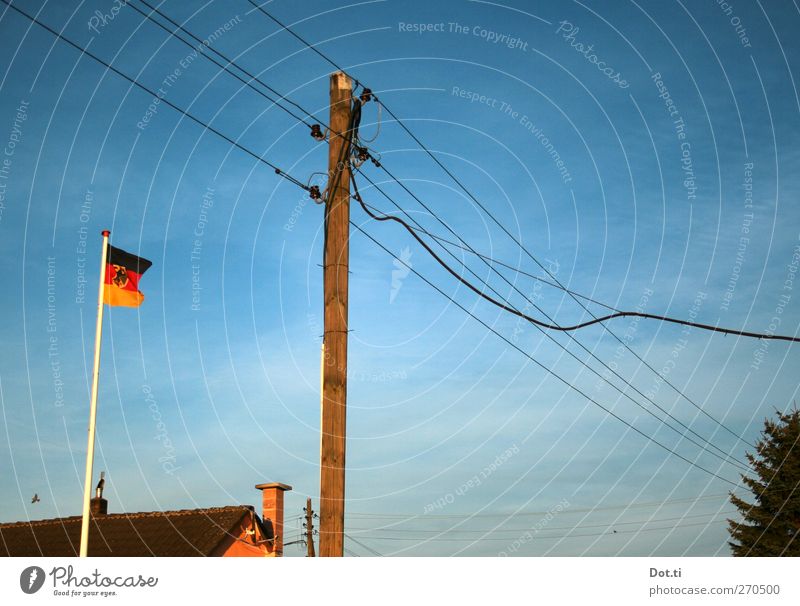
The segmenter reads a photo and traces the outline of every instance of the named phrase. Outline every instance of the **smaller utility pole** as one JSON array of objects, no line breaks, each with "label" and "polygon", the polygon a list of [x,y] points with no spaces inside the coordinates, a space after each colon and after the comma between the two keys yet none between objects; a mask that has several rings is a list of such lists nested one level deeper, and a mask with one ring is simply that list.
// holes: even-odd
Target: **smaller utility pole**
[{"label": "smaller utility pole", "polygon": [[304,524],[306,531],[307,557],[315,557],[315,551],[313,535],[314,535],[314,529],[313,524],[314,512],[311,505],[311,498],[307,498],[306,506],[304,510],[306,514],[305,517],[306,522]]}]

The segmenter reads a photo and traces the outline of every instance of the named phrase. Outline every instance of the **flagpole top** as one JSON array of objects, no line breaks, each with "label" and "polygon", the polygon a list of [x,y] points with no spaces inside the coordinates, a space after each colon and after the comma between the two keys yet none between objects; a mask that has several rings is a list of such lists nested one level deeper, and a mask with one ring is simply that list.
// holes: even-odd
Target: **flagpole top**
[{"label": "flagpole top", "polygon": [[103,230],[101,233],[102,236],[107,237],[111,234],[110,230]]}]

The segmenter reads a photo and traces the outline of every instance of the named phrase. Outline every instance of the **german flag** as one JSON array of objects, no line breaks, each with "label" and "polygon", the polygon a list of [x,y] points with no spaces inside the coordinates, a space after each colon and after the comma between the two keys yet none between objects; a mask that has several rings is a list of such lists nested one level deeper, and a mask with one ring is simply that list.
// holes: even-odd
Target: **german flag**
[{"label": "german flag", "polygon": [[108,244],[104,291],[104,304],[115,306],[138,307],[144,299],[144,295],[138,290],[138,284],[141,277],[152,264],[149,260],[136,256]]}]

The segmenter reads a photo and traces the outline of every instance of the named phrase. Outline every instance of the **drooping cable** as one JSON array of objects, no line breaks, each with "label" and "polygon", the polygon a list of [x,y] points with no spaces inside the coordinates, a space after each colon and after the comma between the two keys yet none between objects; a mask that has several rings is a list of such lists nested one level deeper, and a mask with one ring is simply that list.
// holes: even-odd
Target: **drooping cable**
[{"label": "drooping cable", "polygon": [[[658,320],[728,334],[740,336],[800,342],[800,337],[758,333],[720,327],[659,315],[634,311],[616,311],[607,315],[595,317],[591,320],[573,325],[564,326],[553,323],[543,322],[508,307],[502,303],[484,295],[476,290],[479,295],[506,311],[510,312],[544,328],[565,332],[571,332],[613,319],[624,317],[637,317]],[[379,220],[395,220],[401,223],[413,235],[414,230],[399,218],[391,216],[387,216]],[[570,294],[570,290],[558,283],[560,289]],[[398,179],[387,172],[395,182],[401,183]],[[425,209],[432,213],[431,209],[425,204]],[[471,285],[464,283],[469,287],[475,290]],[[548,275],[555,280],[548,270]],[[364,172],[358,172],[364,176]]]},{"label": "drooping cable", "polygon": [[[490,263],[495,264],[552,287],[559,288],[556,284],[536,275],[515,267],[505,262],[474,250],[470,248],[434,233],[417,224],[408,226],[417,232],[424,234],[434,240],[481,258],[482,258]],[[577,292],[570,290],[571,293],[585,300],[615,312],[619,310],[607,304]],[[382,212],[375,207],[366,202],[363,203],[374,212]]]},{"label": "drooping cable", "polygon": [[[570,333],[566,333],[580,348],[631,389],[683,428],[684,432],[678,429],[633,398],[630,394],[613,383],[562,344],[540,326],[534,323],[534,327],[571,357],[636,405],[688,441],[723,461],[730,462],[743,471],[753,471],[747,463],[725,451],[684,423],[619,374],[616,369],[612,368]],[[553,320],[546,312],[526,295],[513,283],[495,269],[486,260],[481,259],[488,268],[499,276],[552,324]],[[348,130],[349,143],[352,147],[352,138],[357,132],[361,116],[361,104],[359,99],[354,99],[355,104]],[[403,220],[397,219],[426,250],[433,255],[437,262],[453,275],[457,275],[422,239],[413,232],[411,226]],[[420,227],[420,223],[401,207],[364,173],[358,169],[361,174],[413,223]],[[421,199],[419,203],[465,246],[471,248],[467,242],[424,203]],[[355,193],[354,197],[372,218],[376,220],[376,215],[370,213],[360,195],[354,173],[350,172]],[[504,300],[498,291],[486,281],[481,279],[470,267],[462,262],[462,266],[497,296],[498,300]],[[687,436],[687,431],[718,452],[711,450]],[[458,275],[459,280],[484,297],[486,292],[475,289]],[[442,249],[457,261],[460,261],[451,251],[437,242]],[[520,310],[508,303],[509,308],[520,314]]]},{"label": "drooping cable", "polygon": [[[451,267],[402,219],[388,215],[377,215],[368,208],[361,197],[354,175],[352,180],[355,193],[354,198],[374,221],[394,221],[402,225],[423,248],[449,273],[475,293],[496,305],[530,322],[541,331],[543,335],[557,345],[566,353],[641,409],[694,445],[723,461],[730,463],[742,471],[752,471],[748,464],[728,453],[681,421],[621,376],[581,343],[572,337],[578,345],[624,383],[628,387],[644,398],[664,414],[684,428],[683,432],[644,406],[625,391],[610,381],[563,345],[541,327],[538,322],[512,305],[504,303],[488,295],[462,276]],[[687,431],[718,452],[715,452],[686,435]],[[483,283],[499,297],[499,293],[490,285],[485,282]],[[477,278],[481,279],[467,266],[463,266]],[[540,309],[527,297],[528,303]]]},{"label": "drooping cable", "polygon": [[439,287],[421,274],[405,261],[396,255],[357,224],[351,221],[351,225],[379,247],[413,273],[424,282],[473,319],[546,372],[571,389],[646,439],[692,466],[708,474],[733,486],[738,487],[738,484],[692,461],[641,430],[630,423],[565,379],[560,375],[537,360],[512,341],[500,333],[446,293]]}]

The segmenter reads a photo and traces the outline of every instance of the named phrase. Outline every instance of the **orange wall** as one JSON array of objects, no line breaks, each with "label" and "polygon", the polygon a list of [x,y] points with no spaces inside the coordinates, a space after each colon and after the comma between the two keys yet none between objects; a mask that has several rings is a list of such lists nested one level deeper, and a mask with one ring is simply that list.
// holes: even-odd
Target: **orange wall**
[{"label": "orange wall", "polygon": [[238,530],[238,536],[229,536],[217,549],[213,555],[225,557],[266,557],[269,555],[266,543],[254,545],[254,541],[259,541],[264,539],[256,526],[256,535],[247,534],[247,531],[253,528],[253,521],[251,517],[244,518],[242,526]]}]

